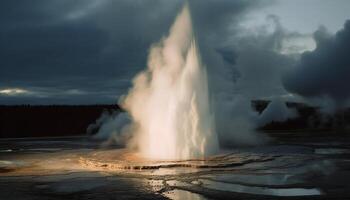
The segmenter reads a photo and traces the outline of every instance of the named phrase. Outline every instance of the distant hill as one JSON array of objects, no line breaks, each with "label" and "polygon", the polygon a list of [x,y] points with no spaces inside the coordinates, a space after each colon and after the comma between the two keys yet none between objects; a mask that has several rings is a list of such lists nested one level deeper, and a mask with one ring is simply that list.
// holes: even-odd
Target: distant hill
[{"label": "distant hill", "polygon": [[55,105],[43,106],[21,105],[16,106],[0,106],[0,138],[30,137],[64,136],[79,135],[85,134],[88,126],[93,123],[99,118],[103,111],[111,112],[120,110],[120,106],[116,105]]}]

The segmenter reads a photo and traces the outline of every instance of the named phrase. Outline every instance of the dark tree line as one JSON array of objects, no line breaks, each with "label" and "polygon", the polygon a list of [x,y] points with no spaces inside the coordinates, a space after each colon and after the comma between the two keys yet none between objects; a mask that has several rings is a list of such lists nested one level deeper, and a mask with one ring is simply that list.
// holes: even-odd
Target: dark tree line
[{"label": "dark tree line", "polygon": [[88,126],[96,121],[104,111],[112,112],[114,110],[120,110],[119,105],[53,105],[43,106],[21,105],[17,105],[15,106],[0,106],[0,138],[29,137],[63,136],[81,135],[85,134]]},{"label": "dark tree line", "polygon": [[[68,136],[83,135],[87,133],[87,129],[89,125],[94,124],[104,111],[111,113],[115,111],[122,111],[118,105],[50,105],[40,106],[27,105],[5,106],[0,106],[0,138],[33,137]],[[316,130],[341,130],[350,128],[350,109],[338,110],[334,115],[326,115],[320,112],[320,108],[314,107],[299,103],[287,102],[287,107],[296,109],[298,113],[298,118],[290,119],[285,122],[272,122],[258,129],[263,131]],[[269,101],[252,101],[252,109],[260,113],[267,108]]]}]

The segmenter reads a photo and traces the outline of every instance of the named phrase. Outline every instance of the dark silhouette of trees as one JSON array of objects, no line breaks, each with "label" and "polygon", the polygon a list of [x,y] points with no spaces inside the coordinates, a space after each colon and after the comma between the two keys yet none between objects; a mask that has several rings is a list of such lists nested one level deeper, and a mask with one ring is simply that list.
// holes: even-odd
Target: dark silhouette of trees
[{"label": "dark silhouette of trees", "polygon": [[94,123],[96,119],[100,117],[101,113],[104,111],[112,112],[114,110],[120,110],[119,105],[53,105],[43,106],[21,105],[14,106],[0,106],[0,138],[30,137],[64,136],[78,135],[82,135],[86,133],[86,129],[90,124]]}]

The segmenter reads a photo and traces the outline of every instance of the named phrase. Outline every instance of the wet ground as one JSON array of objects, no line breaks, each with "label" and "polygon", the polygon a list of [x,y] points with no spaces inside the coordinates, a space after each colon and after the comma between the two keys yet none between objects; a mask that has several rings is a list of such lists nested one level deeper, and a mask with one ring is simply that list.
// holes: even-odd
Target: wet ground
[{"label": "wet ground", "polygon": [[350,199],[350,136],[296,137],[276,138],[271,144],[258,147],[249,147],[224,150],[218,155],[204,159],[182,160],[166,160],[158,161],[143,159],[137,154],[120,148],[105,149],[100,147],[99,143],[83,137],[63,138],[0,140],[0,199],[168,199],[334,199]]}]

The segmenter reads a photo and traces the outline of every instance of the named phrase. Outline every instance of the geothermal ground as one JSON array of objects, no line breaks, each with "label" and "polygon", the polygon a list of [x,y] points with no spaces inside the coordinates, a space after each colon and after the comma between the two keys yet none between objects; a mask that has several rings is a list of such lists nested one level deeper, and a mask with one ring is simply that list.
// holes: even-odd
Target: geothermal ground
[{"label": "geothermal ground", "polygon": [[96,199],[225,199],[229,198],[242,199],[345,199],[350,198],[350,138],[345,136],[325,136],[295,137],[299,134],[284,134],[283,139],[279,136],[269,145],[257,147],[249,147],[224,150],[218,155],[204,159],[182,160],[149,160],[141,158],[138,154],[116,147],[108,149],[101,148],[98,142],[79,137],[71,138],[21,139],[0,140],[0,199]]}]

